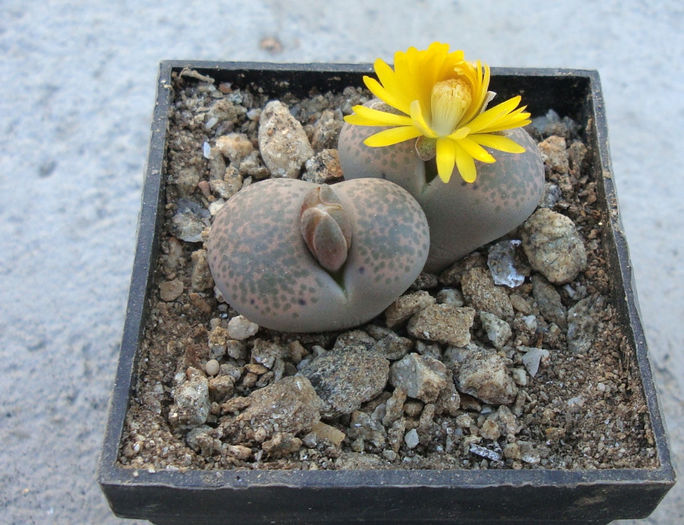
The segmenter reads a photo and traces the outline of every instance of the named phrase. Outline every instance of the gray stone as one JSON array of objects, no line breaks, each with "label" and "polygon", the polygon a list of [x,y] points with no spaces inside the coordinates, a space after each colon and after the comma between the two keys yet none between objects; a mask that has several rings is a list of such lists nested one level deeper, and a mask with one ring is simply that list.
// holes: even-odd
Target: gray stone
[{"label": "gray stone", "polygon": [[406,392],[400,388],[395,388],[391,396],[387,401],[385,407],[385,414],[382,420],[383,425],[390,426],[391,424],[402,416],[404,404],[407,398]]},{"label": "gray stone", "polygon": [[206,362],[205,367],[205,371],[208,376],[214,376],[218,374],[220,367],[219,362],[215,359],[211,359]]},{"label": "gray stone", "polygon": [[357,410],[352,413],[348,432],[348,436],[352,439],[362,439],[366,442],[370,442],[377,447],[381,447],[386,442],[386,432],[381,422],[376,420],[368,414]]},{"label": "gray stone", "polygon": [[190,426],[196,426],[203,425],[206,421],[209,414],[211,404],[207,378],[198,373],[193,375],[174,389],[174,405],[170,408],[169,415],[169,420],[173,425]]},{"label": "gray stone", "polygon": [[226,349],[225,353],[230,357],[237,360],[242,360],[246,359],[247,355],[247,350],[245,342],[235,339],[228,339],[226,342],[225,349]]},{"label": "gray stone", "polygon": [[177,203],[177,210],[172,219],[172,224],[174,232],[179,239],[188,242],[202,242],[202,232],[209,224],[210,213],[207,209],[193,201],[186,199],[179,199]]},{"label": "gray stone", "polygon": [[550,355],[549,351],[545,349],[533,347],[527,347],[523,346],[518,348],[526,353],[522,357],[523,366],[524,365],[531,377],[535,377],[537,373],[542,360],[547,359]]},{"label": "gray stone", "polygon": [[493,314],[502,319],[507,320],[512,319],[514,314],[512,305],[508,296],[502,288],[496,286],[490,274],[482,268],[478,267],[467,269],[463,274],[461,280],[462,291],[467,303],[479,311],[484,311]]},{"label": "gray stone", "polygon": [[339,160],[337,149],[325,149],[305,162],[305,172],[302,176],[302,179],[308,181],[316,183],[331,183],[342,179],[343,175]]},{"label": "gray stone", "polygon": [[491,461],[501,461],[501,454],[498,452],[476,444],[472,443],[469,447],[469,451],[473,454],[482,457]]},{"label": "gray stone", "polygon": [[585,248],[572,220],[561,214],[543,208],[537,210],[522,226],[522,245],[532,267],[541,273],[551,282],[555,284],[564,284],[574,279],[586,267],[587,259]]},{"label": "gray stone", "polygon": [[539,205],[540,207],[547,208],[553,208],[560,199],[562,197],[562,193],[558,185],[550,182],[546,182],[544,188],[544,194]]},{"label": "gray stone", "polygon": [[408,396],[428,403],[436,400],[442,390],[446,388],[448,379],[446,366],[442,362],[427,356],[411,353],[393,364],[390,370],[390,383],[396,388],[403,390]]},{"label": "gray stone", "polygon": [[418,446],[419,442],[419,437],[416,429],[412,429],[405,433],[404,440],[408,449],[412,449]]},{"label": "gray stone", "polygon": [[435,404],[437,414],[446,414],[452,417],[458,416],[460,405],[460,396],[453,381],[453,376],[451,371],[447,369],[447,383],[445,388],[441,390]]},{"label": "gray stone", "polygon": [[197,187],[200,180],[200,173],[198,168],[194,166],[189,166],[181,169],[171,178],[171,182],[175,184],[181,197],[187,197],[192,194]]},{"label": "gray stone", "polygon": [[415,340],[415,352],[419,353],[419,354],[432,357],[438,360],[442,360],[442,352],[439,343],[427,343],[420,340]]},{"label": "gray stone", "polygon": [[516,249],[522,241],[513,239],[514,240],[504,240],[496,243],[491,246],[488,253],[487,265],[496,285],[504,285],[511,288],[515,288],[524,282],[525,276],[522,270],[520,262],[517,256]]},{"label": "gray stone", "polygon": [[512,336],[512,331],[510,326],[507,322],[500,319],[494,315],[487,312],[480,312],[480,320],[488,338],[497,349],[501,349]]},{"label": "gray stone", "polygon": [[273,177],[282,177],[297,178],[305,161],[312,157],[314,153],[307,136],[302,126],[290,113],[288,108],[279,101],[271,101],[265,107],[260,116],[258,135],[259,149],[264,162]]},{"label": "gray stone", "polygon": [[566,309],[561,301],[561,297],[554,286],[541,276],[536,274],[532,276],[533,294],[541,313],[547,321],[554,322],[561,327],[565,328],[567,326],[566,317]]},{"label": "gray stone", "polygon": [[257,339],[252,342],[251,358],[252,362],[260,364],[269,369],[273,369],[276,361],[282,359],[285,354],[285,349],[279,344],[269,340]]},{"label": "gray stone", "polygon": [[425,272],[421,272],[414,282],[411,285],[410,290],[427,290],[436,288],[439,284],[438,276],[432,273]]},{"label": "gray stone", "polygon": [[369,350],[373,348],[376,344],[376,340],[363,330],[349,330],[338,335],[333,346],[332,351],[342,350],[346,350],[354,348],[358,349]]},{"label": "gray stone", "polygon": [[337,139],[343,123],[341,112],[338,110],[325,109],[313,125],[313,131],[311,143],[313,148],[317,151],[327,148],[334,148],[337,144]]},{"label": "gray stone", "polygon": [[518,390],[503,360],[498,354],[487,352],[474,352],[468,356],[461,366],[458,373],[458,389],[462,392],[473,396],[487,403],[497,405],[514,403]]},{"label": "gray stone", "polygon": [[205,425],[203,425],[192,429],[186,434],[185,441],[189,447],[203,455],[210,456],[221,450],[222,446],[220,439],[218,439],[216,429]]},{"label": "gray stone", "polygon": [[372,349],[372,351],[382,356],[391,361],[399,360],[412,350],[414,343],[412,339],[399,336],[396,333],[392,332],[376,342]]},{"label": "gray stone", "polygon": [[309,379],[323,402],[322,415],[325,419],[336,417],[343,414],[349,414],[358,409],[363,403],[372,399],[378,395],[384,390],[389,374],[389,360],[364,350],[351,349],[344,351],[331,351],[313,359],[300,369],[300,373]]},{"label": "gray stone", "polygon": [[467,307],[458,307],[447,304],[431,304],[414,315],[409,321],[406,329],[412,336],[422,339],[455,346],[464,346],[470,342],[470,329],[474,321],[475,310]]},{"label": "gray stone", "polygon": [[430,305],[435,303],[435,299],[426,291],[422,290],[406,294],[401,296],[385,310],[385,316],[387,327],[392,328],[404,322],[417,312],[425,308]]},{"label": "gray stone", "polygon": [[454,306],[464,306],[464,301],[462,293],[456,288],[443,288],[437,292],[436,296],[437,302],[446,304],[450,304]]},{"label": "gray stone", "polygon": [[214,282],[209,269],[206,256],[206,250],[202,249],[193,252],[191,255],[192,266],[191,271],[191,289],[195,291],[202,291],[213,288]]},{"label": "gray stone", "polygon": [[596,312],[600,312],[605,306],[605,301],[603,297],[598,295],[594,295],[581,300],[568,310],[567,316],[568,322],[567,337],[568,349],[574,352],[580,353],[584,353],[590,350],[597,332],[597,320],[595,316]]}]

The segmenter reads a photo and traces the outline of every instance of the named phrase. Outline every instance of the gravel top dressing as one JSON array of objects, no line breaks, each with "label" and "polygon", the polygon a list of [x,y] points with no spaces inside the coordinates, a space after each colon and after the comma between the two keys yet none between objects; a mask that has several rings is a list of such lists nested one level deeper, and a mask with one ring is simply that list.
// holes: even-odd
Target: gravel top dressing
[{"label": "gravel top dressing", "polygon": [[379,317],[354,329],[337,332],[293,334],[270,331],[239,315],[215,290],[207,262],[205,242],[212,218],[231,195],[275,173],[325,184],[342,180],[336,148],[343,115],[369,98],[365,91],[350,87],[339,93],[312,94],[306,100],[287,94],[279,99],[297,121],[285,136],[298,138],[269,144],[269,152],[260,151],[257,135],[262,111],[269,99],[257,89],[236,89],[227,83],[216,85],[192,71],[175,76],[166,163],[166,216],[142,349],[119,456],[120,465],[137,469],[562,469],[655,468],[658,462],[634,353],[612,301],[607,256],[602,245],[609,224],[600,206],[593,164],[579,124],[550,112],[527,128],[538,142],[546,165],[546,191],[538,210],[516,231],[471,253],[438,275],[425,273]]}]

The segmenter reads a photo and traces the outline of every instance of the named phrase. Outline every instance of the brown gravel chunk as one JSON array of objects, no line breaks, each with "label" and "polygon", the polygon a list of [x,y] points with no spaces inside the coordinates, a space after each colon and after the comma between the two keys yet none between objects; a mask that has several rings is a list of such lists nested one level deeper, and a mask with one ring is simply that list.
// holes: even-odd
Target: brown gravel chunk
[{"label": "brown gravel chunk", "polygon": [[238,163],[252,152],[254,148],[252,143],[247,135],[240,133],[230,133],[230,134],[222,136],[216,139],[216,146],[223,156],[229,159],[231,163]]},{"label": "brown gravel chunk", "polygon": [[514,314],[513,308],[507,294],[501,287],[497,287],[488,271],[479,267],[475,267],[464,272],[461,281],[462,291],[467,303],[479,311],[483,311],[488,312],[504,320],[511,320]]},{"label": "brown gravel chunk", "polygon": [[213,288],[214,282],[209,269],[206,256],[206,249],[195,250],[191,255],[192,264],[191,277],[191,288],[195,291],[201,291]]},{"label": "brown gravel chunk", "polygon": [[278,101],[270,101],[261,112],[258,135],[259,149],[264,162],[273,177],[285,177],[294,178],[298,177],[301,168],[305,161],[312,157],[314,153],[307,136],[302,126],[291,114],[287,106]]},{"label": "brown gravel chunk", "polygon": [[317,439],[328,441],[336,447],[339,447],[342,443],[346,436],[342,431],[332,426],[319,421],[320,422],[314,424],[311,432],[316,435]]},{"label": "brown gravel chunk", "polygon": [[428,356],[412,353],[392,365],[390,372],[390,382],[396,389],[400,389],[412,398],[419,399],[427,403],[435,401],[441,392],[447,385],[447,370],[445,365],[440,361]]},{"label": "brown gravel chunk", "polygon": [[435,303],[435,299],[426,291],[419,291],[403,295],[385,310],[386,324],[390,329],[404,322],[417,312],[425,308],[430,305]]},{"label": "brown gravel chunk", "polygon": [[564,174],[569,171],[568,154],[566,150],[566,142],[564,137],[553,135],[538,144],[538,145],[542,158],[549,167],[554,171],[560,174]]},{"label": "brown gravel chunk", "polygon": [[279,432],[285,432],[295,435],[301,432],[308,432],[320,418],[321,401],[307,378],[300,376],[284,378],[266,387],[254,391],[246,399],[247,408],[236,417],[225,417],[221,424],[225,429],[226,435],[237,441],[258,442],[263,442],[272,437]]},{"label": "brown gravel chunk", "polygon": [[468,356],[459,369],[458,378],[458,389],[487,403],[497,405],[514,403],[518,389],[506,367],[504,361],[498,354],[486,352],[474,352]]},{"label": "brown gravel chunk", "polygon": [[408,332],[413,336],[422,339],[460,347],[468,344],[471,338],[470,329],[474,321],[475,310],[468,307],[458,307],[448,304],[432,304],[414,315],[410,320],[407,327]]},{"label": "brown gravel chunk", "polygon": [[159,286],[160,294],[160,298],[164,301],[170,302],[176,300],[183,293],[184,287],[182,282],[177,279],[172,279],[174,280],[161,282]]}]

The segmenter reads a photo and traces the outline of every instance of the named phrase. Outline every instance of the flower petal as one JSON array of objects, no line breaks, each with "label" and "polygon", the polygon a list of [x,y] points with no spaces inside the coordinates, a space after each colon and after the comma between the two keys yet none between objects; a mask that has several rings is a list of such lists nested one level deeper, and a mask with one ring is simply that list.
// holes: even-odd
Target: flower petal
[{"label": "flower petal", "polygon": [[402,126],[400,127],[393,127],[379,132],[370,136],[364,140],[364,144],[370,147],[381,147],[391,145],[415,138],[423,134],[420,130],[413,126]]},{"label": "flower petal", "polygon": [[383,85],[386,90],[393,92],[396,90],[396,82],[394,70],[385,62],[379,58],[374,62],[374,70],[378,78],[379,82]]},{"label": "flower petal", "polygon": [[463,180],[468,183],[473,183],[476,179],[477,175],[475,165],[473,158],[469,155],[456,143],[454,143],[456,147],[456,165]]},{"label": "flower petal", "polygon": [[422,134],[430,138],[437,138],[438,135],[431,129],[429,125],[425,119],[421,104],[419,100],[414,100],[410,106],[410,116],[413,122],[416,127],[421,130]]},{"label": "flower petal", "polygon": [[[474,119],[467,123],[468,127],[471,129],[471,133],[485,132],[492,131],[492,127],[496,127],[502,125],[509,113],[514,110],[515,106],[520,102],[520,96],[516,96],[501,103],[477,115]],[[523,113],[514,113],[514,117],[517,117]]]},{"label": "flower petal", "polygon": [[[359,117],[357,120],[361,121],[361,120],[369,122],[368,124],[357,124],[360,125],[391,126],[401,126],[412,125],[413,122],[410,116],[396,114],[374,109],[361,105],[357,105],[352,108],[354,115],[350,115],[350,117],[355,115]],[[350,119],[345,119],[348,123]],[[350,122],[353,124],[357,122]]]},{"label": "flower petal", "polygon": [[468,137],[471,140],[483,146],[509,153],[523,153],[526,149],[514,141],[502,135],[486,134],[475,134]]},{"label": "flower petal", "polygon": [[364,83],[371,93],[389,105],[407,114],[409,113],[409,107],[410,101],[406,102],[401,98],[385,89],[377,80],[371,77],[365,76],[363,78]]},{"label": "flower petal", "polygon": [[481,146],[477,143],[468,137],[462,139],[457,142],[459,146],[465,150],[468,155],[479,161],[486,163],[494,163],[495,161],[494,157],[489,153]]},{"label": "flower petal", "polygon": [[447,138],[438,138],[436,146],[436,161],[438,174],[440,178],[444,183],[448,183],[452,175],[456,157],[456,144],[451,140]]}]

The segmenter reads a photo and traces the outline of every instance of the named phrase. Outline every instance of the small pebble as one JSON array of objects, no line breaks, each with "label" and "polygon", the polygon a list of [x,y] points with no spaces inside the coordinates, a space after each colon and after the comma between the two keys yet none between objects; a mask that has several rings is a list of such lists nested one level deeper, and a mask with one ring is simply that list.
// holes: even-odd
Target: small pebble
[{"label": "small pebble", "polygon": [[173,279],[175,280],[161,282],[159,286],[160,294],[160,298],[164,301],[168,302],[173,301],[179,297],[183,293],[184,287],[182,282],[177,279]]},{"label": "small pebble", "polygon": [[217,375],[219,371],[220,367],[219,362],[215,359],[211,359],[206,363],[205,368],[205,370],[208,375],[213,376]]},{"label": "small pebble", "polygon": [[404,438],[407,448],[412,449],[419,445],[419,438],[418,433],[416,429],[411,429],[405,434]]},{"label": "small pebble", "polygon": [[257,324],[250,321],[242,315],[238,315],[230,320],[227,327],[229,336],[230,338],[238,340],[244,340],[254,335],[258,332],[259,328]]},{"label": "small pebble", "polygon": [[522,357],[522,361],[530,376],[535,377],[538,371],[542,359],[550,357],[549,351],[544,349],[531,347],[520,347],[525,353]]},{"label": "small pebble", "polygon": [[530,263],[533,268],[544,275],[553,284],[564,284],[574,279],[587,266],[587,257],[585,247],[572,220],[564,215],[557,213],[545,208],[540,208],[522,225],[522,245]]}]

